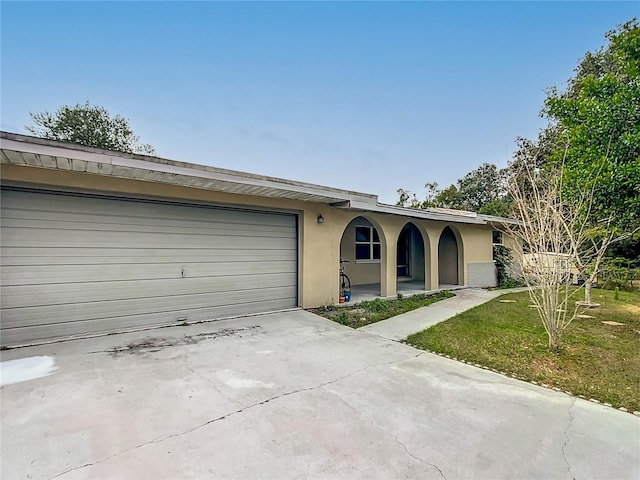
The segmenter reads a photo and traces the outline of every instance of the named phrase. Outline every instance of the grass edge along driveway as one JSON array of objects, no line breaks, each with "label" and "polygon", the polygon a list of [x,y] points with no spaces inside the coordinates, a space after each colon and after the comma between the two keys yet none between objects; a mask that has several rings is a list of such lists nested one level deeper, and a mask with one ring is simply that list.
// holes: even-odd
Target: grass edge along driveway
[{"label": "grass edge along driveway", "polygon": [[[563,347],[558,355],[548,349],[548,337],[535,309],[530,307],[529,292],[507,294],[408,337],[406,342],[412,346],[476,364],[529,381],[565,391],[579,396],[635,411],[640,410],[640,292],[620,292],[617,300],[613,291],[594,290],[594,298],[602,307],[583,312],[594,318],[577,318],[568,327],[563,337]],[[624,325],[606,325],[602,321],[613,321]]]}]

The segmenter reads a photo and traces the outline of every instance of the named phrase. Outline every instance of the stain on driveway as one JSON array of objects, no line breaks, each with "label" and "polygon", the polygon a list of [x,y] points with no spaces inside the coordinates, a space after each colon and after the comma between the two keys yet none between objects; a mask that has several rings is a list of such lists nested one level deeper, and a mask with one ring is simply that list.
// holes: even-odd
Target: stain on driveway
[{"label": "stain on driveway", "polygon": [[239,328],[223,328],[217,331],[200,333],[193,335],[184,335],[176,337],[146,337],[142,339],[131,342],[123,346],[116,346],[104,351],[90,352],[93,353],[107,353],[114,357],[124,353],[141,355],[142,354],[158,352],[164,348],[198,344],[203,341],[207,341],[230,336],[242,337],[255,332],[255,330],[262,327],[258,325]]}]

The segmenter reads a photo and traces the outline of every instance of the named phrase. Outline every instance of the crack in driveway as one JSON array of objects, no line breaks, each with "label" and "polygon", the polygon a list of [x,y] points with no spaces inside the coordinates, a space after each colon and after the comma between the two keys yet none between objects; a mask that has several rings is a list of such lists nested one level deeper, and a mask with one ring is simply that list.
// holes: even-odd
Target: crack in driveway
[{"label": "crack in driveway", "polygon": [[447,478],[439,467],[435,464],[429,462],[413,454],[404,443],[400,441],[397,435],[386,430],[379,425],[375,423],[374,419],[346,401],[337,391],[328,389],[327,391],[334,394],[338,398],[347,406],[369,421],[372,426],[379,431],[393,438],[395,442],[403,448],[407,455],[423,464],[426,464],[436,469],[444,480],[447,480]]},{"label": "crack in driveway", "polygon": [[574,418],[572,412],[572,410],[578,398],[574,397],[570,405],[568,411],[569,417],[569,422],[563,433],[564,433],[565,437],[565,441],[562,447],[562,456],[567,466],[568,472],[572,480],[575,480],[575,477],[572,472],[571,466],[568,461],[566,457],[566,452],[565,450],[570,440],[569,435],[568,437],[568,432],[572,425]]},{"label": "crack in driveway", "polygon": [[97,465],[145,446],[153,444],[161,443],[169,439],[186,435],[212,424],[242,413],[246,411],[266,404],[273,401],[289,396],[304,392],[316,390],[361,373],[367,370],[383,366],[396,364],[422,355],[426,352],[420,352],[420,353],[398,360],[370,365],[337,378],[311,387],[300,388],[283,393],[249,405],[221,416],[217,417],[195,426],[180,432],[161,436],[113,454],[99,460],[71,468],[57,474],[48,478],[51,480],[84,468]]}]

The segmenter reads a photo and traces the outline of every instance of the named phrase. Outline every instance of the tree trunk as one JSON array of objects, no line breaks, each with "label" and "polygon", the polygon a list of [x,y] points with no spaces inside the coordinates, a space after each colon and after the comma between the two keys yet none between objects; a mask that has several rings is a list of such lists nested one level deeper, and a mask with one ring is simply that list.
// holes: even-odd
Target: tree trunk
[{"label": "tree trunk", "polygon": [[556,332],[549,334],[549,346],[550,350],[554,352],[558,352],[560,348],[560,340],[559,336],[557,332]]},{"label": "tree trunk", "polygon": [[[560,348],[560,333],[557,327],[557,319],[554,318],[553,321],[549,321],[549,318],[547,323],[548,327],[549,347],[552,352],[558,352]],[[553,314],[557,314],[555,311]]]},{"label": "tree trunk", "polygon": [[585,285],[585,304],[587,305],[591,305],[592,303],[592,286],[593,282],[591,278],[590,278],[586,280]]}]

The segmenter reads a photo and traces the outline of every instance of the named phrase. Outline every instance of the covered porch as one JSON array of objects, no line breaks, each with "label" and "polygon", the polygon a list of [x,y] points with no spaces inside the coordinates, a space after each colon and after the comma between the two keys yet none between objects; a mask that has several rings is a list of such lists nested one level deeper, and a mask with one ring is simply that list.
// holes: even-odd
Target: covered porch
[{"label": "covered porch", "polygon": [[463,274],[462,241],[454,226],[431,226],[435,238],[431,238],[427,228],[420,228],[413,222],[399,222],[391,228],[384,229],[374,220],[360,216],[353,219],[346,227],[343,233],[340,245],[340,257],[345,273],[349,279],[352,303],[379,298],[395,298],[398,294],[408,296],[460,288],[464,285]]}]

